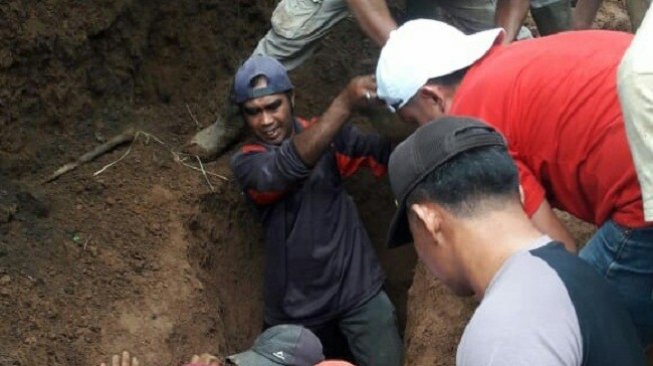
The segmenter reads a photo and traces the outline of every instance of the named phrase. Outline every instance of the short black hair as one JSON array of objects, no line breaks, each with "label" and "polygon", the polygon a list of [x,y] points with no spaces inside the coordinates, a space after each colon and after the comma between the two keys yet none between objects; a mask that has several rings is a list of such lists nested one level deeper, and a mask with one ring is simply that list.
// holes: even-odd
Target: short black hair
[{"label": "short black hair", "polygon": [[455,215],[461,217],[471,217],[483,212],[484,209],[495,209],[503,207],[508,203],[519,202],[519,182],[517,168],[505,147],[497,146],[476,148],[459,154],[426,176],[414,189],[407,198],[407,206],[427,201],[437,203]]},{"label": "short black hair", "polygon": [[454,86],[460,83],[466,74],[470,67],[469,66],[462,69],[460,69],[446,75],[429,79],[426,84],[437,84],[449,87]]}]

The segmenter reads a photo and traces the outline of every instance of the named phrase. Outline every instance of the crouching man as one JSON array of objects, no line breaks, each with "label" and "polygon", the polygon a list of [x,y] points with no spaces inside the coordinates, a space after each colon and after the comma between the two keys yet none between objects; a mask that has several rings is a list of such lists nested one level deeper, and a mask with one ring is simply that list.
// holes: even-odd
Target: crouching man
[{"label": "crouching man", "polygon": [[643,351],[631,319],[617,294],[590,265],[567,251],[563,245],[538,231],[528,218],[521,206],[517,168],[508,152],[502,136],[489,126],[472,119],[453,117],[444,118],[424,125],[395,149],[390,159],[389,170],[391,185],[399,207],[390,228],[389,245],[394,246],[413,241],[419,256],[429,270],[460,296],[476,296],[481,302],[465,330],[457,350],[457,365],[645,365]]},{"label": "crouching man", "polygon": [[247,200],[253,203],[265,229],[266,265],[264,291],[265,310],[264,319],[267,327],[283,323],[300,324],[310,329],[321,339],[326,358],[338,358],[343,356],[334,341],[338,333],[342,334],[358,365],[401,365],[402,345],[396,325],[395,310],[383,289],[384,275],[353,202],[343,187],[343,180],[365,165],[379,176],[384,174],[391,149],[389,142],[377,135],[364,135],[347,122],[353,109],[367,105],[373,98],[376,85],[372,77],[356,78],[338,95],[320,118],[309,121],[294,117],[293,87],[283,66],[274,59],[263,56],[254,56],[243,64],[235,76],[233,97],[254,137],[232,159],[232,168]]}]

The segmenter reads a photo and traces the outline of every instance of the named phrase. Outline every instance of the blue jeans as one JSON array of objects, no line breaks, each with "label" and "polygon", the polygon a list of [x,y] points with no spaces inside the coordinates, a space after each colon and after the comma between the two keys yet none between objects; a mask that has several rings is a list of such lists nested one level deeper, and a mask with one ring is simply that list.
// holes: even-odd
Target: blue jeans
[{"label": "blue jeans", "polygon": [[637,229],[624,228],[610,220],[603,224],[578,255],[595,267],[606,280],[614,286],[622,295],[626,306],[632,318],[643,346],[653,344],[653,227]]}]

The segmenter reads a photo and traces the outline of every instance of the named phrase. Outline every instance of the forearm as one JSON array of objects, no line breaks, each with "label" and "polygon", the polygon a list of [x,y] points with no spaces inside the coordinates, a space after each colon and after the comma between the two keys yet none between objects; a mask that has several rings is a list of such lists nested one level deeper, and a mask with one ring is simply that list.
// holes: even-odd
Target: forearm
[{"label": "forearm", "polygon": [[392,17],[385,1],[386,0],[347,0],[350,9],[358,21],[359,25],[366,35],[374,41],[378,46],[382,47],[387,40],[391,31],[397,28],[397,24]]},{"label": "forearm", "polygon": [[334,99],[329,107],[315,124],[309,128],[293,137],[293,143],[298,155],[305,164],[310,167],[314,166],[322,155],[340,129],[350,116],[352,107],[348,105],[343,91],[338,97]]},{"label": "forearm", "polygon": [[537,229],[549,236],[553,239],[562,242],[567,250],[572,253],[577,253],[577,247],[573,238],[567,229],[560,221],[547,201],[543,201],[543,202],[531,218],[533,223]]},{"label": "forearm", "polygon": [[503,44],[511,43],[516,37],[525,19],[529,9],[530,0],[498,0],[496,8],[495,19],[496,24],[504,29],[506,33],[503,39]]}]

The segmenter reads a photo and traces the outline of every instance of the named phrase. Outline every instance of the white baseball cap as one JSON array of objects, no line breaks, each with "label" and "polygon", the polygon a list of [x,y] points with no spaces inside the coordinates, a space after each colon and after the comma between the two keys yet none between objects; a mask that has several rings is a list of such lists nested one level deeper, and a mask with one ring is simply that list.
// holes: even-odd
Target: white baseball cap
[{"label": "white baseball cap", "polygon": [[469,66],[484,56],[503,32],[501,27],[467,35],[454,27],[440,21],[425,19],[418,19],[407,22],[397,29],[391,32],[388,41],[382,49],[376,69],[377,91],[378,97],[386,102],[389,108],[395,112],[406,104],[429,79],[446,75]]}]

